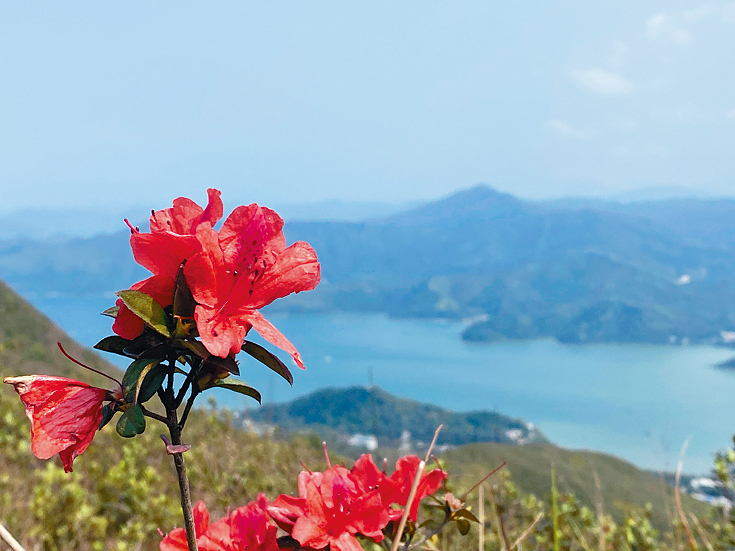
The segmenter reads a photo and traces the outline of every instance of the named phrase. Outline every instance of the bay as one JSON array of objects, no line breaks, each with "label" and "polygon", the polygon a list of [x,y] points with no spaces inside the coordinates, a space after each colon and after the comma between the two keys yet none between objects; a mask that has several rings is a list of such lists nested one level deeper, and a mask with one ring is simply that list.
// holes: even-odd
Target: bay
[{"label": "bay", "polygon": [[[431,320],[393,319],[379,314],[265,314],[299,348],[307,368],[303,371],[293,366],[294,388],[246,355],[239,355],[242,379],[262,391],[264,403],[288,401],[327,386],[367,385],[370,381],[394,394],[459,411],[486,409],[521,418],[538,426],[552,442],[565,447],[596,450],[619,456],[643,468],[675,470],[682,444],[689,440],[683,471],[704,474],[712,468],[713,453],[730,445],[735,428],[735,372],[713,367],[733,354],[726,349],[703,346],[670,346],[629,344],[562,345],[553,340],[513,341],[491,344],[469,344],[458,338],[464,326],[460,323]],[[114,302],[114,296],[82,299],[58,296],[30,297],[31,302],[81,343],[90,346],[110,333],[110,320],[97,314]],[[258,405],[241,395],[219,391],[215,398],[220,406],[236,409]],[[125,367],[121,357],[116,363]]]}]

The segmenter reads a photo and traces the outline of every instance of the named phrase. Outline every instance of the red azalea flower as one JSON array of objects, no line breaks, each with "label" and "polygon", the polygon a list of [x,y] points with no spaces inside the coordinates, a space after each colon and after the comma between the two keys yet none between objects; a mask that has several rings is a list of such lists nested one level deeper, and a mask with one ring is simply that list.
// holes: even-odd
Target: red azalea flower
[{"label": "red azalea flower", "polygon": [[[229,516],[209,525],[209,514],[204,503],[199,501],[193,511],[197,544],[200,551],[280,551],[277,542],[277,527],[269,523],[270,518],[266,510],[268,503],[266,496],[261,493],[256,500],[243,507],[235,509]],[[185,528],[176,528],[166,535],[159,545],[160,551],[188,551],[188,545]]]},{"label": "red azalea flower", "polygon": [[[181,264],[199,251],[201,247],[195,236],[197,229],[201,226],[211,228],[222,217],[223,207],[218,190],[210,188],[208,192],[208,206],[204,209],[189,199],[182,197],[175,199],[171,208],[153,212],[150,218],[151,233],[141,233],[134,229],[131,236],[131,246],[135,260],[155,275],[134,285],[130,289],[142,291],[155,299],[164,308],[172,304],[176,277]],[[116,303],[119,309],[112,328],[117,335],[130,340],[136,338],[143,330],[145,323],[126,307],[119,298]]]},{"label": "red azalea flower", "polygon": [[230,524],[231,551],[280,551],[277,542],[277,527],[271,524],[267,509],[269,503],[265,495],[260,493],[256,500],[243,507],[234,510],[229,518]]},{"label": "red azalea flower", "polygon": [[383,539],[382,530],[387,524],[389,519],[378,492],[374,490],[366,492],[343,466],[334,466],[322,473],[312,473],[302,472],[299,478],[300,497],[279,496],[267,510],[277,523],[304,547],[322,549],[328,546],[333,551],[363,551],[354,534],[360,534],[372,538],[377,542]]},{"label": "red azalea flower", "polygon": [[40,459],[48,459],[57,454],[60,456],[65,472],[71,472],[73,460],[89,446],[101,422],[103,401],[109,399],[107,390],[94,387],[82,382],[67,378],[38,375],[16,377],[7,377],[2,381],[12,385],[25,405],[26,413],[31,422],[31,442],[33,454]]},{"label": "red azalea flower", "polygon": [[[396,463],[396,469],[389,479],[393,482],[391,491],[386,498],[391,503],[404,507],[407,502],[421,460],[416,456],[406,456],[399,459]],[[418,508],[421,500],[437,491],[447,477],[447,472],[437,468],[423,474],[410,509],[409,519],[416,523]],[[391,520],[401,519],[402,510],[391,511]]]},{"label": "red azalea flower", "polygon": [[181,235],[195,235],[197,227],[203,223],[207,223],[212,227],[223,217],[223,205],[220,197],[221,191],[211,188],[207,190],[208,196],[208,206],[204,209],[188,198],[180,197],[173,200],[173,207],[153,212],[150,218],[150,229],[152,233],[166,231]]},{"label": "red azalea flower", "polygon": [[[403,509],[393,509],[389,507],[394,504],[405,507],[420,461],[417,456],[406,456],[397,460],[395,472],[389,477],[379,470],[374,463],[370,454],[364,454],[356,461],[351,474],[365,490],[376,489],[380,494],[384,506],[387,510],[391,520],[395,521],[400,519],[403,513]],[[427,496],[436,492],[448,474],[440,469],[436,469],[423,474],[411,507],[409,518],[416,523],[418,508],[421,500]]]},{"label": "red azalea flower", "polygon": [[[159,545],[160,551],[189,551],[188,542],[185,528],[175,528],[165,536]],[[209,514],[203,501],[200,500],[192,510],[195,527],[195,532],[198,541],[209,525]]]},{"label": "red azalea flower", "polygon": [[197,303],[195,318],[201,341],[212,355],[224,358],[239,352],[246,335],[252,327],[266,340],[291,354],[298,365],[304,367],[298,352],[288,339],[263,317],[258,310],[276,299],[292,293],[313,289],[320,281],[320,267],[313,248],[305,242],[298,242],[286,248],[282,230],[284,221],[272,210],[252,204],[239,207],[232,212],[218,233],[205,225],[198,226],[197,235],[203,249],[186,263],[184,273]]}]

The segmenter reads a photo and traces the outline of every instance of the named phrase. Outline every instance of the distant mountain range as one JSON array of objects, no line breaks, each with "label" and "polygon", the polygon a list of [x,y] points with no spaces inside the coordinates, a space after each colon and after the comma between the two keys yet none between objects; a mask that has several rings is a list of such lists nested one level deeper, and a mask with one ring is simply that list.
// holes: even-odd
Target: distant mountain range
[{"label": "distant mountain range", "polygon": [[[688,342],[730,344],[735,326],[735,200],[674,199],[649,202],[617,203],[592,200],[525,201],[485,186],[479,186],[404,212],[362,222],[293,222],[286,225],[287,240],[308,240],[318,253],[323,269],[323,282],[316,291],[291,297],[272,308],[323,311],[344,310],[386,313],[402,317],[473,319],[462,336],[471,341],[522,338],[554,337],[564,342]],[[13,239],[0,240],[0,276],[22,294],[36,293],[67,296],[112,293],[148,276],[146,271],[133,264],[125,232],[82,239],[33,240]]]}]

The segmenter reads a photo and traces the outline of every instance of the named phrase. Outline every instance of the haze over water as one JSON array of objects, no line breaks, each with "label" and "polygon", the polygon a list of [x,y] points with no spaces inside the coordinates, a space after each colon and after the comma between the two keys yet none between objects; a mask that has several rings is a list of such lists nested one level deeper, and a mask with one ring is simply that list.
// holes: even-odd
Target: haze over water
[{"label": "haze over water", "polygon": [[[562,345],[552,340],[514,341],[492,344],[470,344],[459,340],[462,323],[427,320],[392,319],[382,315],[344,314],[312,315],[269,315],[269,319],[300,349],[307,368],[304,372],[293,366],[294,388],[243,354],[240,358],[241,378],[261,391],[265,402],[285,402],[327,386],[368,385],[371,370],[375,384],[393,394],[460,411],[486,409],[521,418],[538,426],[552,442],[565,447],[591,449],[619,456],[643,468],[674,470],[684,440],[691,438],[684,462],[684,472],[705,473],[711,469],[713,453],[728,446],[735,431],[735,372],[714,368],[714,364],[730,358],[733,353],[723,348],[620,344]],[[111,333],[109,319],[98,315],[113,299],[72,300],[61,298],[36,298],[31,301],[83,344],[90,346]],[[255,402],[233,393],[217,393],[218,403],[229,408],[255,407]]]}]

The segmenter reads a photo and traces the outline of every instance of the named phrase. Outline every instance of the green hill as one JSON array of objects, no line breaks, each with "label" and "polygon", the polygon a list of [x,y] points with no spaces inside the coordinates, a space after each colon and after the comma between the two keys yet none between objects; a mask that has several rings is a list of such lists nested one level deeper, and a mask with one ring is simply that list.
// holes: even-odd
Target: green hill
[{"label": "green hill", "polygon": [[376,436],[382,446],[398,447],[403,431],[409,431],[413,442],[429,444],[437,425],[444,424],[441,444],[455,446],[473,442],[542,442],[546,440],[541,433],[523,420],[511,418],[496,412],[480,411],[457,413],[436,406],[394,396],[377,387],[328,388],[320,390],[285,404],[267,405],[247,413],[253,421],[273,423],[288,431],[327,428],[342,435],[363,434]]},{"label": "green hill", "polygon": [[[615,517],[620,519],[623,504],[632,504],[643,508],[648,503],[652,504],[654,521],[660,527],[666,525],[674,513],[673,487],[655,474],[641,470],[631,464],[613,456],[595,452],[567,450],[550,444],[519,446],[491,443],[469,444],[446,452],[443,457],[452,473],[466,479],[477,479],[505,460],[513,481],[523,491],[542,497],[551,492],[551,467],[556,468],[559,492],[574,494],[581,503],[593,508],[600,502],[604,510]],[[683,495],[683,500],[687,510],[703,516],[709,509],[708,505]]]},{"label": "green hill", "polygon": [[109,374],[120,375],[119,370],[94,352],[81,346],[74,341],[49,319],[34,308],[0,280],[0,377],[33,374],[48,374],[78,379],[93,385],[108,388],[110,381],[75,364],[63,356],[56,345],[60,341],[69,354],[84,363]]},{"label": "green hill", "polygon": [[[648,502],[653,506],[655,524],[665,526],[673,511],[673,487],[660,477],[613,456],[595,452],[566,450],[548,443],[539,432],[529,430],[527,423],[492,412],[456,413],[434,406],[396,397],[378,388],[352,387],[342,389],[323,389],[289,403],[263,407],[245,414],[253,421],[272,423],[288,432],[306,431],[315,433],[328,442],[330,448],[355,457],[366,450],[345,445],[346,437],[356,433],[377,435],[380,448],[373,454],[395,460],[402,430],[410,430],[413,450],[422,450],[431,439],[437,426],[444,424],[438,443],[447,446],[439,455],[441,460],[446,462],[458,486],[465,486],[469,480],[478,480],[505,460],[513,481],[522,492],[544,497],[551,491],[550,476],[552,465],[556,467],[559,491],[575,494],[580,503],[593,508],[600,499],[604,509],[618,519],[625,504],[644,508]],[[703,515],[710,507],[684,495],[687,509]],[[505,431],[522,431],[521,445],[509,437]],[[599,479],[599,489],[595,477]]]}]

